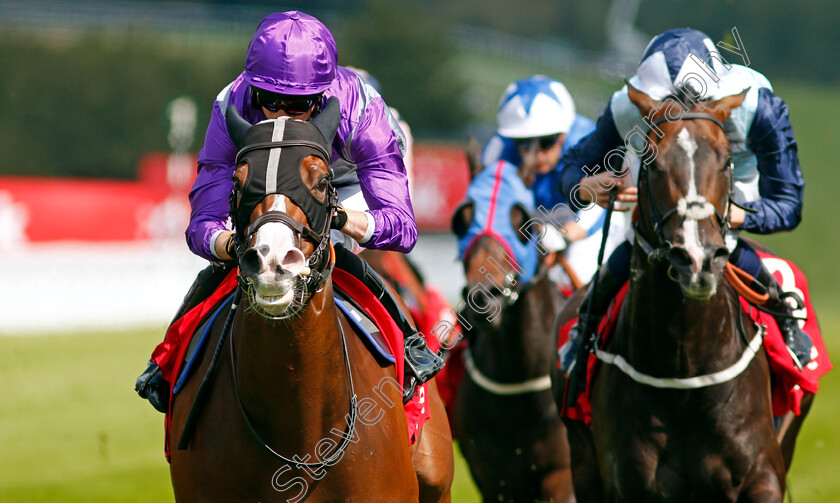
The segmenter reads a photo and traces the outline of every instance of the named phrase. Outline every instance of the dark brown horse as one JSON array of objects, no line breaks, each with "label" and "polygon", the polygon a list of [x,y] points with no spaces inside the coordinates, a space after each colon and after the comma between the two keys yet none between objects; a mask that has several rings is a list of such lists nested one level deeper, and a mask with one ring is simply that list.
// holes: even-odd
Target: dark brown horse
[{"label": "dark brown horse", "polygon": [[[234,179],[236,199],[234,213],[243,244],[240,251],[241,285],[248,286],[231,320],[228,341],[221,345],[211,389],[184,449],[173,448],[181,437],[201,380],[192,378],[176,397],[172,406],[172,437],[171,476],[177,501],[329,501],[448,502],[453,472],[452,446],[445,411],[432,383],[427,400],[432,413],[413,446],[409,445],[401,390],[392,365],[380,365],[335,306],[330,269],[329,224],[321,220],[330,201],[328,150],[337,122],[337,107],[329,106],[311,123],[287,120],[279,145],[273,120],[250,127],[244,121],[228,119],[232,135],[240,149],[267,140],[293,153],[280,159],[274,169],[299,174],[297,189],[279,186],[273,193],[264,186],[255,188],[253,180],[266,179],[265,156],[254,155],[238,164]],[[223,335],[226,313],[221,314],[213,328],[209,347],[214,347]],[[213,360],[213,351],[206,351],[196,374],[203,376]],[[291,199],[299,200],[303,189],[316,201],[305,209]],[[318,140],[315,127],[326,140]]]},{"label": "dark brown horse", "polygon": [[[524,283],[506,248],[492,232],[475,236],[462,258],[467,282],[465,293],[467,305],[461,312],[469,343],[465,356],[467,374],[461,383],[455,406],[454,429],[462,452],[485,502],[518,502],[551,501],[555,503],[573,501],[569,455],[565,431],[552,397],[548,375],[552,360],[552,324],[565,299],[547,276],[547,263],[539,259],[533,278]],[[475,200],[459,208],[453,218],[453,231],[462,238],[475,222],[476,213],[486,213],[485,200]],[[529,236],[521,231],[530,219],[524,207],[516,203],[504,217],[517,233],[515,238],[530,246]],[[499,206],[498,211],[505,211],[507,207]]]},{"label": "dark brown horse", "polygon": [[[785,491],[785,475],[791,459],[796,435],[810,406],[811,396],[803,400],[802,412],[784,431],[774,432],[771,404],[768,361],[755,328],[743,313],[736,293],[721,274],[729,255],[722,239],[728,227],[731,151],[721,123],[742,101],[746,92],[705,103],[674,118],[662,117],[665,110],[683,106],[677,100],[667,99],[661,104],[629,85],[630,101],[664,133],[661,138],[652,132],[648,135],[649,151],[659,153],[644,160],[639,177],[639,203],[629,289],[615,329],[602,351],[600,365],[591,385],[591,429],[582,422],[567,419],[576,494],[580,502],[781,502]],[[561,314],[560,324],[572,318],[582,295],[576,294]],[[564,380],[553,370],[556,399],[562,404]]]}]

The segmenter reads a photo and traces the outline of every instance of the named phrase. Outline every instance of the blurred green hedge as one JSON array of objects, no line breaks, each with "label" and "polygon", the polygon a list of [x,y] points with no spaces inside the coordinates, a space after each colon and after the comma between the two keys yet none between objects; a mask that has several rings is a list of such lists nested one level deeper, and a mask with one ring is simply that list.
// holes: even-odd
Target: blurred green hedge
[{"label": "blurred green hedge", "polygon": [[[184,30],[177,34],[170,31],[132,28],[86,30],[43,28],[0,29],[0,119],[0,174],[132,178],[139,158],[149,151],[170,151],[167,141],[170,126],[165,107],[181,95],[192,98],[198,106],[198,118],[191,150],[200,150],[213,101],[218,92],[241,71],[251,32],[206,33]],[[453,54],[442,27],[417,12],[372,0],[367,13],[330,27],[338,40],[340,64],[364,67],[380,80],[388,104],[397,107],[416,133],[441,137],[463,126],[469,120],[459,99],[463,88],[449,69]]]},{"label": "blurred green hedge", "polygon": [[167,141],[169,125],[165,109],[168,103],[180,96],[190,96],[200,105],[196,141],[200,141],[209,116],[209,108],[215,95],[239,70],[244,48],[206,38],[203,43],[180,44],[163,34],[135,32],[76,32],[52,30],[34,37],[31,32],[5,32],[0,39],[0,68],[6,69],[0,77],[0,172],[4,174],[133,178],[137,161],[145,152],[170,150]]}]

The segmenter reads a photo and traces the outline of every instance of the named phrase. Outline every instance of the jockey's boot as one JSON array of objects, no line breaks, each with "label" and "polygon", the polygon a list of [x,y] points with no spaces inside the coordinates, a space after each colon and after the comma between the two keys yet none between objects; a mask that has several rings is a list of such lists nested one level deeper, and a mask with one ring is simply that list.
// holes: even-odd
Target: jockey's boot
[{"label": "jockey's boot", "polygon": [[[600,269],[598,280],[598,289],[596,297],[590,281],[585,295],[578,310],[579,316],[578,322],[570,329],[568,341],[558,350],[559,356],[560,370],[567,376],[569,376],[576,362],[581,342],[591,335],[606,312],[609,305],[618,293],[625,282],[615,276],[606,265]],[[588,319],[586,313],[590,313]]]},{"label": "jockey's boot", "polygon": [[154,362],[150,360],[146,369],[136,380],[135,390],[141,398],[149,400],[153,407],[160,412],[164,413],[168,412],[170,392],[170,385],[163,377],[161,373],[161,368]]},{"label": "jockey's boot", "polygon": [[387,288],[379,275],[361,258],[341,246],[335,246],[336,254],[336,267],[352,274],[363,282],[368,289],[377,297],[386,309],[403,333],[405,348],[404,360],[405,366],[403,388],[404,402],[408,402],[414,394],[416,388],[434,377],[444,367],[444,360],[428,348],[424,336],[411,325],[408,318]]},{"label": "jockey's boot", "polygon": [[[191,309],[209,297],[221,283],[230,271],[230,266],[224,265],[212,264],[199,272],[169,326]],[[136,379],[135,390],[141,398],[148,399],[155,409],[166,414],[168,410],[170,391],[170,384],[162,376],[160,367],[154,362],[150,360],[145,371]]]},{"label": "jockey's boot", "polygon": [[[799,320],[794,316],[793,311],[804,306],[804,300],[796,293],[783,291],[773,275],[762,265],[756,281],[758,288],[765,288],[770,297],[764,306],[775,319],[796,367],[800,369],[809,364],[811,359],[810,355],[813,344],[812,339],[799,327]],[[786,300],[792,298],[797,305],[794,309]]]}]

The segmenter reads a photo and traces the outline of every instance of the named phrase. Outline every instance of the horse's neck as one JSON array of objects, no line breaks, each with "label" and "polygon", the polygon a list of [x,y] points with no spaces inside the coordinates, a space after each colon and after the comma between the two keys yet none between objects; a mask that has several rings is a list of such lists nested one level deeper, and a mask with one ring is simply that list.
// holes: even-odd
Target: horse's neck
[{"label": "horse's neck", "polygon": [[[238,336],[235,342],[238,386],[242,401],[255,425],[269,437],[275,432],[292,431],[300,433],[293,436],[293,441],[309,447],[332,428],[342,429],[340,422],[349,409],[350,388],[344,348],[332,292],[332,285],[329,281],[324,289],[313,297],[301,314],[290,321],[271,321],[246,308],[236,321],[235,329]],[[291,437],[277,433],[274,442],[288,443]]]},{"label": "horse's neck", "polygon": [[[694,375],[719,370],[722,362],[734,362],[744,347],[736,325],[740,312],[724,279],[719,283],[717,292],[710,300],[702,302],[685,299],[679,285],[667,277],[666,265],[645,268],[632,278],[623,310],[621,325],[621,336],[616,342],[616,350],[638,369],[664,375]],[[634,265],[641,262],[634,259]]]},{"label": "horse's neck", "polygon": [[562,302],[559,291],[548,279],[544,279],[522,294],[514,305],[502,311],[499,327],[481,333],[472,352],[476,361],[480,363],[482,371],[492,378],[505,382],[519,381],[541,376],[547,373],[553,357],[549,348],[554,338],[552,334],[554,321]]}]

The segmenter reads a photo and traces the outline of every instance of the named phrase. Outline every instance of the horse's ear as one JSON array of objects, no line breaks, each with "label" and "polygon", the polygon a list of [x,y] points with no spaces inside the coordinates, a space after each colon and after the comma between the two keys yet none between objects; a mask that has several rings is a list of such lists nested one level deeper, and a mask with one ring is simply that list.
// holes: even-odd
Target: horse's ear
[{"label": "horse's ear", "polygon": [[241,150],[242,147],[241,142],[246,132],[252,125],[240,116],[234,106],[228,106],[225,112],[225,120],[228,131],[237,149]]},{"label": "horse's ear", "polygon": [[470,177],[470,181],[483,170],[480,160],[481,145],[479,143],[471,134],[468,138],[468,143],[466,149],[466,157],[469,169]]},{"label": "horse's ear", "polygon": [[650,96],[634,87],[629,81],[625,81],[627,87],[630,100],[639,110],[643,117],[647,117],[651,110],[657,108],[657,101],[650,97]]},{"label": "horse's ear", "polygon": [[332,145],[336,133],[340,122],[340,103],[337,97],[330,97],[319,114],[310,121],[319,130],[326,141],[328,147]]},{"label": "horse's ear", "polygon": [[529,212],[519,203],[513,205],[510,211],[510,221],[516,231],[516,234],[521,243],[525,244],[529,242],[531,237],[523,228],[531,219]]},{"label": "horse's ear", "polygon": [[453,232],[458,238],[462,238],[466,233],[474,218],[475,210],[475,206],[473,201],[469,200],[457,207],[452,217],[451,226]]},{"label": "horse's ear", "polygon": [[732,110],[741,106],[747,94],[751,88],[749,87],[738,94],[727,96],[716,101],[712,101],[705,104],[706,107],[710,113],[722,121],[728,117]]}]

